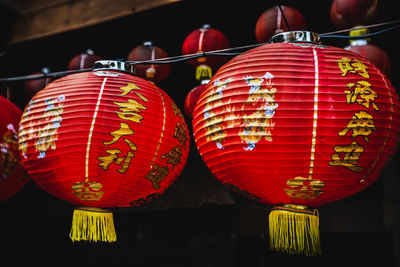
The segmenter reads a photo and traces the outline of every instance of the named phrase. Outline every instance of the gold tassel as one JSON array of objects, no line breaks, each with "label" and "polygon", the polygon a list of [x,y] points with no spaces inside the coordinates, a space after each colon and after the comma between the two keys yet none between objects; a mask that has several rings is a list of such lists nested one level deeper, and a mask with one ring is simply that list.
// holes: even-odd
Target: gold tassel
[{"label": "gold tassel", "polygon": [[274,207],[270,213],[269,218],[270,249],[291,254],[297,254],[309,256],[314,256],[321,253],[320,237],[319,230],[319,217],[317,209],[311,210],[307,207],[298,205],[292,205],[288,204]]},{"label": "gold tassel", "polygon": [[115,230],[114,226],[113,215],[111,211],[98,208],[86,207],[79,207],[74,210],[71,228],[69,236],[73,242],[78,241],[92,241],[115,242],[117,239]]},{"label": "gold tassel", "polygon": [[210,80],[212,76],[212,71],[211,67],[202,64],[196,67],[196,76],[195,74],[196,79],[200,81],[205,80]]}]

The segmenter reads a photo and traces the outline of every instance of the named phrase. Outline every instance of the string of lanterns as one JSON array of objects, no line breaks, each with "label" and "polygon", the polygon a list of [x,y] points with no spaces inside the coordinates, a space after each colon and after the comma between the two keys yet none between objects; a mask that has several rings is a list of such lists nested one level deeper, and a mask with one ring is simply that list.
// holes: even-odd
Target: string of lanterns
[{"label": "string of lanterns", "polygon": [[[338,28],[358,27],[351,32],[351,45],[345,49],[332,47],[320,44],[320,38],[330,36],[305,31],[307,26],[304,17],[295,8],[279,6],[266,10],[259,18],[255,31],[259,44],[230,49],[228,39],[222,33],[206,25],[187,35],[182,48],[182,56],[169,57],[165,51],[149,42],[134,48],[125,61],[100,60],[91,50],[70,60],[69,71],[54,73],[46,72],[22,77],[0,78],[0,82],[27,80],[26,88],[33,96],[23,113],[13,107],[10,101],[0,98],[11,114],[0,126],[3,139],[0,169],[3,177],[0,189],[14,194],[25,184],[18,161],[38,185],[51,194],[75,205],[70,237],[74,241],[116,241],[111,208],[143,205],[161,195],[174,181],[184,168],[189,152],[189,129],[181,112],[169,96],[156,85],[169,75],[171,62],[185,61],[196,69],[195,76],[200,84],[189,92],[185,101],[185,113],[192,121],[194,138],[199,153],[212,174],[222,183],[249,198],[272,206],[269,218],[270,248],[290,254],[316,255],[321,253],[317,206],[346,197],[365,188],[378,179],[382,168],[395,152],[400,130],[399,98],[386,75],[390,75],[390,62],[386,54],[365,40],[370,34],[357,26],[369,23],[376,13],[375,0],[366,5],[356,1],[333,0],[331,10],[331,19]],[[348,15],[355,7],[342,8],[354,1],[358,13],[350,20]],[[21,117],[18,136],[19,160],[16,151],[17,121]],[[44,89],[34,90],[30,80],[36,80]],[[16,185],[12,191],[3,180],[8,178]],[[233,50],[250,49],[242,53],[231,53]],[[66,76],[53,81],[47,79],[59,76]],[[238,55],[226,63],[228,56]],[[132,65],[137,65],[134,77]],[[374,56],[380,52],[379,61]]]}]

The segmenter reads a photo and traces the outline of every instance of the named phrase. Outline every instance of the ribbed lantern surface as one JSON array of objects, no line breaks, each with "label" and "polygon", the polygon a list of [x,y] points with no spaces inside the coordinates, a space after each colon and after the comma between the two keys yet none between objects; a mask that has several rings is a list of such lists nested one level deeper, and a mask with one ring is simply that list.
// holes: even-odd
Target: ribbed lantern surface
[{"label": "ribbed lantern surface", "polygon": [[187,127],[180,111],[168,95],[151,82],[120,71],[99,70],[90,72],[70,75],[53,82],[33,97],[23,114],[19,136],[19,143],[24,166],[36,183],[50,194],[79,206],[92,207],[122,207],[137,206],[155,198],[166,190],[178,176],[184,167],[189,150],[189,140]]},{"label": "ribbed lantern surface", "polygon": [[[380,70],[355,53],[342,49],[317,44],[296,42],[298,43],[273,43],[250,50],[234,58],[218,70],[197,102],[194,113],[193,128],[196,145],[207,166],[218,180],[254,199],[270,205],[291,204],[313,207],[351,195],[367,187],[379,177],[381,169],[395,151],[399,132],[399,100],[394,88]],[[298,208],[289,205],[288,210]]]},{"label": "ribbed lantern surface", "polygon": [[19,155],[17,138],[18,126],[22,112],[18,107],[8,100],[1,96],[0,97],[0,104],[2,111],[0,117],[0,191],[0,201],[4,201],[9,199],[19,192],[27,183],[29,180],[21,164]]}]

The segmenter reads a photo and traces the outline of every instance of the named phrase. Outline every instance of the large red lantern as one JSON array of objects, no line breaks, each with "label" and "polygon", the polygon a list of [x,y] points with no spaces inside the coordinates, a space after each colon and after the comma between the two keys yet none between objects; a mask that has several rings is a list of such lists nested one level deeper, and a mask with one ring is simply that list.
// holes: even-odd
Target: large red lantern
[{"label": "large red lantern", "polygon": [[196,104],[199,97],[204,90],[207,84],[207,82],[203,83],[205,84],[201,84],[193,88],[187,95],[185,99],[184,106],[185,115],[191,120],[193,118],[193,114],[194,108]]},{"label": "large red lantern", "polygon": [[367,25],[372,23],[376,19],[379,9],[378,0],[333,0],[331,6],[330,12],[330,16],[331,20],[336,27],[341,29],[346,28],[353,27],[357,25]]},{"label": "large red lantern", "polygon": [[[226,36],[221,32],[215,29],[210,27],[210,25],[206,24],[200,28],[193,31],[185,38],[182,48],[182,55],[188,55],[229,48],[230,46],[229,42]],[[207,56],[203,57],[200,57],[196,59],[185,61],[190,65],[196,68],[196,79],[200,81],[203,80],[210,79],[212,76],[212,71],[214,70],[227,61],[228,57],[218,56]]]},{"label": "large red lantern", "polygon": [[2,112],[0,118],[0,135],[1,139],[0,148],[0,201],[4,201],[9,199],[19,192],[26,184],[29,180],[25,173],[20,161],[18,147],[17,135],[20,118],[22,114],[21,110],[12,103],[0,95],[0,104],[2,108]]},{"label": "large red lantern", "polygon": [[113,226],[112,213],[101,208],[138,206],[158,197],[172,184],[184,167],[189,151],[189,139],[187,127],[182,114],[168,95],[151,82],[119,70],[130,70],[127,63],[116,61],[101,61],[95,63],[95,71],[70,75],[57,80],[35,95],[23,113],[19,135],[19,146],[23,159],[22,163],[35,182],[42,188],[51,194],[82,208],[75,208],[70,236],[73,241],[85,240],[100,241],[116,241],[116,236]]},{"label": "large red lantern", "polygon": [[[157,46],[153,45],[153,42],[147,41],[140,45],[135,47],[129,54],[126,61],[142,61],[153,60],[161,58],[168,58],[168,54],[161,48]],[[171,67],[170,64],[135,64],[136,75],[140,77],[157,83],[165,80],[169,76]]]},{"label": "large red lantern", "polygon": [[[350,45],[344,48],[354,52],[367,59],[382,71],[385,75],[389,77],[391,73],[391,64],[390,59],[386,52],[377,46],[369,43],[370,39],[357,39],[353,40],[350,40]],[[350,36],[362,36],[370,33],[367,28],[362,28],[356,27],[357,29],[350,31]]]},{"label": "large red lantern", "polygon": [[95,54],[93,50],[89,49],[84,53],[82,53],[75,56],[70,60],[68,67],[69,70],[80,70],[88,68],[91,68],[95,62],[101,60],[101,57]]},{"label": "large red lantern", "polygon": [[[44,77],[46,78],[33,79],[25,81],[24,86],[24,90],[25,96],[29,99],[31,99],[34,94],[43,89],[46,85],[52,81],[52,79],[48,77]],[[32,75],[47,74],[50,72],[50,69],[45,67],[46,68],[42,68],[41,72],[36,72]]]},{"label": "large red lantern", "polygon": [[284,17],[285,17],[288,23],[291,30],[306,30],[307,28],[306,20],[300,11],[292,7],[286,6],[281,6],[281,10],[278,5],[268,9],[263,12],[258,19],[256,24],[255,31],[256,38],[259,43],[264,43],[268,42],[270,38],[274,35],[279,33],[288,31],[289,29],[285,22]]},{"label": "large red lantern", "polygon": [[270,247],[279,251],[312,255],[320,253],[317,206],[349,196],[371,185],[380,175],[382,168],[395,151],[398,139],[400,118],[398,96],[389,81],[379,69],[357,54],[347,50],[318,44],[318,35],[308,32],[297,31],[275,35],[272,43],[248,51],[234,58],[219,69],[209,83],[195,106],[193,125],[194,137],[200,154],[213,175],[222,183],[241,190],[247,196],[273,206],[269,217]]}]

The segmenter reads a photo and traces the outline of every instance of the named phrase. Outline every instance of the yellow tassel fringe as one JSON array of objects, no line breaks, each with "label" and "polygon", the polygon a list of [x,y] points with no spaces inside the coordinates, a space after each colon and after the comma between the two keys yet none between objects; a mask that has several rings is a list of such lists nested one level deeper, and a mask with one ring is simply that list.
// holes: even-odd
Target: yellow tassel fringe
[{"label": "yellow tassel fringe", "polygon": [[74,210],[71,228],[69,236],[73,242],[78,241],[92,241],[115,242],[117,239],[115,230],[114,226],[113,215],[111,211],[101,209],[97,208],[78,208]]},{"label": "yellow tassel fringe", "polygon": [[270,213],[269,220],[270,249],[290,254],[297,254],[309,256],[314,256],[321,253],[320,237],[319,230],[319,218],[318,211],[315,209],[312,211],[303,206],[297,205],[276,206]]}]

